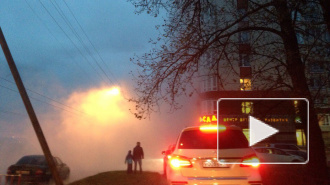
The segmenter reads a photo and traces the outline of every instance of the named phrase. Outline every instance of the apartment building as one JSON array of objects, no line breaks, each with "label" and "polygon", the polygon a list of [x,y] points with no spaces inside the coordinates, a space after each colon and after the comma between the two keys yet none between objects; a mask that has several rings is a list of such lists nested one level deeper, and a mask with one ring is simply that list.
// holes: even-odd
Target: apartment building
[{"label": "apartment building", "polygon": [[[255,38],[261,35],[259,32],[244,31],[237,34],[235,42],[236,51],[236,55],[229,56],[231,62],[225,62],[219,61],[216,68],[212,68],[208,63],[212,64],[213,57],[211,52],[202,57],[201,62],[206,64],[200,71],[200,123],[220,121],[240,126],[247,137],[249,132],[248,124],[246,119],[240,119],[246,115],[253,114],[258,108],[254,102],[250,101],[242,101],[237,106],[231,105],[226,108],[231,111],[225,111],[221,113],[221,117],[217,117],[217,100],[220,98],[300,98],[294,97],[291,89],[286,84],[290,84],[290,79],[284,71],[282,66],[277,66],[276,62],[265,64],[262,57],[255,55],[255,47],[261,47],[254,42]],[[330,42],[329,33],[321,33],[319,27],[312,30],[306,30],[311,34],[297,34],[297,38],[306,64],[306,73],[310,90],[314,98],[314,103],[319,119],[319,123],[322,130],[326,146],[330,147],[330,68],[330,51],[309,51],[310,45],[316,42],[312,38],[318,35],[324,37],[324,41]],[[284,113],[279,109],[274,111],[267,123],[282,130],[282,134],[272,138],[266,142],[290,142],[302,146],[306,146],[305,125],[296,112],[298,101],[293,100],[282,108],[290,111]],[[249,5],[247,0],[237,0],[235,6],[237,15],[243,14],[248,11]],[[244,18],[236,27],[239,29],[250,25],[250,18]],[[269,70],[264,73],[260,73],[262,67],[267,65]],[[299,17],[298,21],[312,21],[307,17]],[[264,36],[265,39],[279,39]],[[325,47],[320,47],[320,50],[324,50]],[[227,6],[222,2],[221,6]],[[275,52],[268,48],[269,52]],[[317,46],[312,49],[317,50]]]}]

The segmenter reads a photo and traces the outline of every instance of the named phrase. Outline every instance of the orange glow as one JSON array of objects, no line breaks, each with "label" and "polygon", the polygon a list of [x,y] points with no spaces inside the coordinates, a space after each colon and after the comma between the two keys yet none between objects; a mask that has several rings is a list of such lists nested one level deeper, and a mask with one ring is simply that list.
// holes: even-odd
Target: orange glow
[{"label": "orange glow", "polygon": [[114,87],[110,89],[107,91],[107,94],[112,95],[119,95],[120,93],[120,91],[118,87]]},{"label": "orange glow", "polygon": [[171,161],[171,165],[175,168],[179,168],[180,167],[180,163],[179,159],[172,159]]},{"label": "orange glow", "polygon": [[80,107],[78,108],[87,115],[88,120],[94,120],[92,121],[94,124],[103,125],[114,124],[125,118],[126,112],[122,106],[126,101],[122,95],[121,95],[119,87],[112,87],[108,88],[92,89],[87,92],[83,92],[75,93],[72,97],[70,101],[77,103],[76,107]]},{"label": "orange glow", "polygon": [[260,161],[258,157],[254,156],[244,159],[243,160],[241,166],[249,166],[258,167],[260,165]]},{"label": "orange glow", "polygon": [[170,163],[173,168],[188,167],[192,167],[192,166],[191,162],[187,159],[185,159],[178,157],[174,157],[176,158],[172,158],[170,161]]},{"label": "orange glow", "polygon": [[225,131],[226,129],[227,128],[223,125],[218,125],[220,126],[214,125],[207,125],[203,126],[199,126],[201,127],[199,129],[204,132],[213,132],[217,131],[217,129],[220,131]]}]

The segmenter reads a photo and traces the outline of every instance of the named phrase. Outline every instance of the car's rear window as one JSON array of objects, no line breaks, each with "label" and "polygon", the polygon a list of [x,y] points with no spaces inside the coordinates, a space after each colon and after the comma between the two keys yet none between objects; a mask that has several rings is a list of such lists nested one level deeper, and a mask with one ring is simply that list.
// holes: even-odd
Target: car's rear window
[{"label": "car's rear window", "polygon": [[[179,143],[179,149],[216,149],[217,147],[217,133],[205,133],[198,130],[189,130],[191,131],[187,131],[183,132],[180,138]],[[249,146],[248,142],[242,131],[238,130],[227,130],[219,133],[219,149],[229,149],[244,148],[248,148]]]},{"label": "car's rear window", "polygon": [[47,165],[47,163],[44,156],[25,156],[21,158],[16,164],[21,165],[27,164],[32,165]]}]

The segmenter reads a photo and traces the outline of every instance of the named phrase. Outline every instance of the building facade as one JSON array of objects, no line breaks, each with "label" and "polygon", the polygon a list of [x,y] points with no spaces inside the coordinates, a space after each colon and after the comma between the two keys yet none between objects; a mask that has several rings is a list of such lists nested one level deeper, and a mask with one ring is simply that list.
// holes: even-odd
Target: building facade
[{"label": "building facade", "polygon": [[[242,101],[235,105],[233,104],[228,105],[222,112],[218,114],[217,109],[217,100],[220,98],[300,98],[293,96],[292,90],[284,84],[290,84],[290,79],[281,67],[276,66],[271,63],[267,65],[269,69],[268,75],[260,74],[259,71],[266,63],[262,62],[263,58],[257,57],[255,53],[257,45],[253,42],[260,32],[242,31],[237,34],[236,40],[237,52],[236,56],[232,57],[231,66],[228,67],[228,63],[219,61],[219,65],[216,69],[210,68],[206,65],[206,69],[201,69],[200,74],[200,123],[206,123],[215,122],[217,121],[240,126],[247,137],[249,132],[248,123],[246,119],[247,115],[252,115],[260,109],[254,101]],[[324,41],[330,43],[329,33],[317,31],[320,30],[316,27],[312,30],[305,29],[311,34],[300,35],[298,31],[297,38],[300,46],[302,57],[306,57],[306,76],[308,79],[309,88],[314,98],[314,107],[316,108],[326,147],[330,147],[330,58],[329,60],[330,51],[318,52],[319,51],[307,51],[312,42],[316,43],[310,36],[316,37],[317,36],[324,37]],[[272,115],[268,115],[268,119],[262,120],[270,125],[280,130],[281,134],[270,138],[264,142],[289,142],[303,147],[306,146],[306,127],[304,123],[307,120],[302,120],[297,112],[297,104],[302,102],[293,99],[284,106],[273,111]],[[237,0],[235,5],[238,17],[248,11],[249,5],[247,0]],[[238,30],[251,24],[249,18],[245,18],[237,26]],[[210,53],[202,59],[207,64],[212,57],[212,53]],[[309,17],[301,17],[296,20],[303,22],[311,21]],[[317,50],[317,46],[312,49]],[[308,57],[305,55],[314,55]],[[222,4],[219,6],[227,6]],[[324,50],[324,46],[320,49]]]}]

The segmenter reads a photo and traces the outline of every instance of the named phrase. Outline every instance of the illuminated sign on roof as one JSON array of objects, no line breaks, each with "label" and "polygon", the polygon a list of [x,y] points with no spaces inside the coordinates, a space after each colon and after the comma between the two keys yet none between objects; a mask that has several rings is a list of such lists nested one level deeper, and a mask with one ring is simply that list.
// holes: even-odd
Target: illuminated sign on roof
[{"label": "illuminated sign on roof", "polygon": [[211,123],[215,122],[216,124],[217,120],[217,117],[214,115],[210,116],[201,116],[200,118],[200,122],[203,123]]},{"label": "illuminated sign on roof", "polygon": [[[223,122],[248,122],[248,117],[244,116],[246,117],[235,116],[232,116],[228,117],[221,117],[220,121],[221,120]],[[261,119],[257,118],[260,120],[262,120],[269,123],[273,123],[278,122],[285,123],[289,122],[289,118],[285,116],[281,116],[283,117],[270,117]],[[217,119],[216,115],[212,115],[208,116],[201,116],[199,119],[201,124],[202,123],[217,123]]]}]

